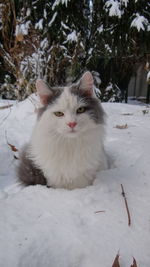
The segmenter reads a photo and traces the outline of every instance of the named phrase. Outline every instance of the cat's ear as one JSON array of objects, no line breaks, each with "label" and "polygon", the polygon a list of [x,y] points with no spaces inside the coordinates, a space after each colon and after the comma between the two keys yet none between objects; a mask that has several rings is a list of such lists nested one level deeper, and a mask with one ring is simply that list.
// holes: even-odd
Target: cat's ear
[{"label": "cat's ear", "polygon": [[85,91],[87,95],[92,96],[93,94],[93,88],[94,82],[92,74],[88,71],[84,73],[80,80],[79,85],[79,90]]},{"label": "cat's ear", "polygon": [[52,90],[51,90],[43,80],[38,79],[36,82],[36,89],[38,94],[40,98],[40,100],[42,104],[43,105],[47,105],[49,100],[53,94]]}]

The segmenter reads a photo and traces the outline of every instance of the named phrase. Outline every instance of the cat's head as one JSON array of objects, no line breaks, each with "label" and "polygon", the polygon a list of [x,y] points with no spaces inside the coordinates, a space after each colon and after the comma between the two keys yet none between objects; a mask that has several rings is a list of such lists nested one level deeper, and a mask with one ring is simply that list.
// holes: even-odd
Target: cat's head
[{"label": "cat's head", "polygon": [[43,106],[39,111],[39,119],[43,121],[48,130],[60,135],[64,137],[76,137],[83,133],[91,130],[96,128],[104,122],[104,113],[100,103],[95,94],[93,88],[93,78],[91,73],[87,71],[83,75],[79,81],[80,82],[67,87],[49,88],[45,82],[41,80],[37,80],[36,85],[37,92],[40,98],[40,100]]}]

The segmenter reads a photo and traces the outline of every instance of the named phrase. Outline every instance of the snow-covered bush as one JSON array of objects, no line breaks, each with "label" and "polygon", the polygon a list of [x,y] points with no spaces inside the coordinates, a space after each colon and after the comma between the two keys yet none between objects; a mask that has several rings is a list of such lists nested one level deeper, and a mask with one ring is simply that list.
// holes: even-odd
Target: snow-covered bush
[{"label": "snow-covered bush", "polygon": [[[63,84],[67,81],[74,81],[87,69],[102,72],[99,67],[101,58],[105,59],[102,67],[105,71],[108,64],[109,66],[112,59],[119,59],[120,63],[125,61],[129,58],[141,58],[148,48],[149,42],[149,32],[150,28],[148,22],[149,17],[148,12],[149,4],[147,0],[137,1],[122,0],[91,1],[56,0],[52,1],[46,0],[41,0],[31,1],[33,0],[21,1],[1,0],[0,7],[0,68],[13,75],[16,79],[14,87],[17,91],[17,95],[20,99],[24,98],[34,90],[35,79],[38,77],[43,78],[51,84]],[[109,68],[107,83],[105,80],[105,85],[113,79],[116,70],[111,71]],[[126,70],[122,68],[118,77],[120,81],[127,76]],[[4,83],[4,76],[2,80],[0,83]]]},{"label": "snow-covered bush", "polygon": [[110,82],[101,96],[101,100],[104,102],[122,102],[122,96],[121,91],[117,85],[115,84],[113,84]]},{"label": "snow-covered bush", "polygon": [[14,86],[11,81],[11,77],[9,75],[5,75],[4,82],[0,87],[0,98],[7,99],[16,99],[17,97],[17,91],[15,87]]}]

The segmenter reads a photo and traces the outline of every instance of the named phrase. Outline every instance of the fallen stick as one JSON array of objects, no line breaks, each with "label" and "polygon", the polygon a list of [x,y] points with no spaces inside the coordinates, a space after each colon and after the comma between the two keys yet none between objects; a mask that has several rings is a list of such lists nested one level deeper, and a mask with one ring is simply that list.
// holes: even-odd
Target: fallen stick
[{"label": "fallen stick", "polygon": [[9,108],[13,106],[13,104],[8,104],[10,105],[0,106],[0,110]]},{"label": "fallen stick", "polygon": [[97,210],[99,211],[95,211],[94,213],[98,213],[105,212],[105,210]]},{"label": "fallen stick", "polygon": [[131,223],[131,218],[128,205],[126,197],[123,186],[121,183],[122,195],[124,199],[127,213],[128,217],[128,224],[130,227]]}]

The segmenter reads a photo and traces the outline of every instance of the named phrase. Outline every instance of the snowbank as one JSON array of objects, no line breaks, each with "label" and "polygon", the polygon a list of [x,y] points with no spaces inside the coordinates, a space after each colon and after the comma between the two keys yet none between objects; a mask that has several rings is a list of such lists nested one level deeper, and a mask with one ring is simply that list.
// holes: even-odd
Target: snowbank
[{"label": "snowbank", "polygon": [[[150,108],[144,106],[108,103],[102,104],[107,114],[107,122],[106,129],[107,133],[106,142],[106,149],[108,154],[111,159],[111,169],[98,173],[94,185],[83,189],[78,189],[71,191],[60,189],[49,189],[43,186],[37,186],[23,187],[16,181],[15,167],[18,161],[16,158],[18,152],[12,151],[10,144],[19,150],[24,143],[28,141],[30,135],[35,121],[35,110],[37,106],[35,95],[20,103],[12,102],[13,107],[0,110],[0,212],[1,216],[0,223],[0,266],[9,267],[50,267],[111,267],[118,250],[120,255],[120,266],[130,266],[134,257],[139,267],[149,267],[150,261],[150,181],[149,177],[150,171],[149,157],[150,151]],[[128,219],[125,205],[123,197],[121,193],[121,184],[123,184],[127,199],[131,218],[131,226],[128,225]],[[10,102],[1,100],[0,107],[10,104]]]}]

